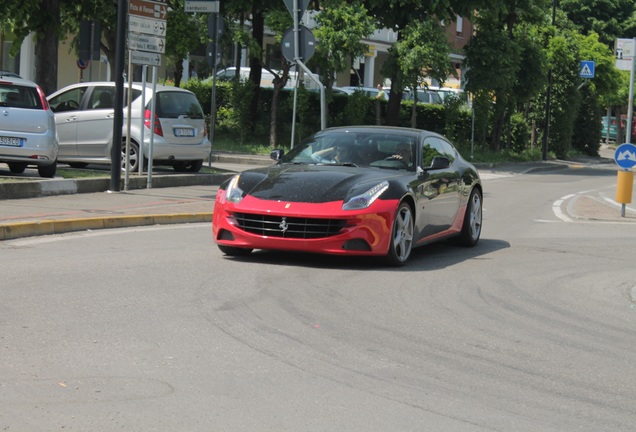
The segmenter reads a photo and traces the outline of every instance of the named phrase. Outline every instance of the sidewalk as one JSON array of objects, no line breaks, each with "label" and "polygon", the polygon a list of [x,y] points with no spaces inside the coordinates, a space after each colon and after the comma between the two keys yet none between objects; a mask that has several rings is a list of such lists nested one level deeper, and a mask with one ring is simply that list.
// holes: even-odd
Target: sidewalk
[{"label": "sidewalk", "polygon": [[[235,172],[272,163],[267,157],[249,157],[238,155],[217,155],[210,165],[225,174],[209,175],[157,175],[153,181],[153,188],[142,187],[126,191],[110,192],[104,188],[96,192],[72,192],[27,198],[16,198],[20,187],[13,187],[13,199],[0,199],[0,240],[96,229],[163,224],[211,222],[214,200],[218,185]],[[621,217],[621,209],[602,197],[590,193],[573,196],[559,206],[565,220],[574,222],[583,220],[622,223],[636,223],[636,208],[629,206],[625,217]],[[530,172],[575,168],[577,163],[541,162],[500,167],[481,167],[480,171],[487,183],[488,176],[504,172],[514,175]],[[61,186],[54,183],[69,181],[53,179],[34,182],[48,184],[47,190],[59,192]],[[30,193],[30,182],[21,188]]]}]

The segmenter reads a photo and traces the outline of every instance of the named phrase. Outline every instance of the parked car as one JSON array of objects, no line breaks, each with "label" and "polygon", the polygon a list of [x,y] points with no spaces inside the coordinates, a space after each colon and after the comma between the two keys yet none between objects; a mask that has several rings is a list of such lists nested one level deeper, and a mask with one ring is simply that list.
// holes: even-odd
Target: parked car
[{"label": "parked car", "polygon": [[[428,89],[417,89],[417,103],[432,104],[443,104],[443,100],[439,93],[434,90]],[[414,92],[410,89],[406,89],[407,93],[407,100],[414,101]]]},{"label": "parked car", "polygon": [[[216,76],[218,81],[225,81],[229,82],[234,80],[237,74],[237,67],[229,67],[224,69],[218,70]],[[261,87],[273,87],[273,81],[275,77],[272,73],[267,70],[263,68],[261,71]],[[248,81],[251,69],[250,67],[242,67],[239,69],[240,79],[242,81]],[[207,81],[211,81],[211,78],[208,78]]]},{"label": "parked car", "polygon": [[339,255],[380,256],[391,266],[404,266],[414,248],[437,240],[453,238],[463,246],[476,246],[481,234],[483,193],[480,177],[475,167],[464,159],[444,136],[428,131],[406,128],[371,126],[358,126],[327,129],[316,133],[296,146],[286,155],[282,150],[273,150],[272,157],[277,163],[267,167],[248,170],[234,176],[220,186],[216,196],[213,214],[213,238],[222,252],[228,255],[247,255],[254,249],[298,251]]},{"label": "parked car", "polygon": [[0,162],[6,163],[12,173],[23,173],[28,166],[36,166],[40,176],[50,178],[55,176],[58,151],[58,139],[54,115],[50,108],[44,93],[38,85],[31,81],[19,78],[2,75],[0,79]]},{"label": "parked car", "polygon": [[[375,98],[378,95],[379,91],[377,88],[370,87],[356,86],[345,86],[343,87],[335,87],[333,88],[336,93],[343,92],[350,95],[356,92],[362,92],[371,98]],[[384,100],[389,100],[389,95],[386,90],[384,93]]]},{"label": "parked car", "polygon": [[[617,124],[615,116],[611,116],[609,122],[609,141],[615,142],[617,137],[618,124]],[[608,136],[608,117],[603,115],[601,123],[601,140],[607,140]],[[627,115],[621,115],[621,128],[624,134],[627,126]],[[636,138],[636,116],[634,116],[634,120],[632,123],[632,134],[631,132],[632,139]]]},{"label": "parked car", "polygon": [[[59,137],[59,147],[58,161],[77,167],[84,167],[89,164],[110,164],[113,132],[115,88],[115,82],[86,82],[68,86],[50,95],[48,99],[55,116]],[[207,131],[201,106],[193,93],[185,89],[158,85],[156,89],[156,98],[153,148],[152,155],[154,165],[170,165],[178,172],[198,172],[209,155],[211,148],[211,144],[207,137]],[[142,84],[135,83],[132,88],[132,95],[129,162],[131,171],[138,170],[140,153],[146,161],[150,154],[152,86],[148,85],[145,92],[145,102],[142,107]],[[127,136],[127,109],[124,109],[124,118],[122,152],[122,169],[126,169],[125,144]],[[126,93],[123,99],[125,104],[128,98]]]}]

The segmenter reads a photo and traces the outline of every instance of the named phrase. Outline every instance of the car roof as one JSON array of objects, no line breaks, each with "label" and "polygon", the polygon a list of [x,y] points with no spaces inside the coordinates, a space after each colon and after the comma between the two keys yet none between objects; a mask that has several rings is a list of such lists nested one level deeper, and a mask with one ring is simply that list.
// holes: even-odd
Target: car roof
[{"label": "car roof", "polygon": [[8,83],[12,84],[19,85],[26,87],[37,87],[37,84],[34,82],[20,77],[6,76],[2,75],[4,76],[0,76],[0,82],[4,83]]},{"label": "car roof", "polygon": [[408,135],[417,136],[423,134],[429,136],[441,137],[447,140],[446,138],[439,134],[428,130],[414,128],[394,126],[361,125],[356,126],[341,126],[328,128],[319,132],[332,132],[379,133],[400,133]]},{"label": "car roof", "polygon": [[[79,83],[71,84],[60,89],[47,97],[49,98],[58,94],[63,91],[74,88],[88,86],[110,86],[114,87],[116,83],[112,81],[91,81],[89,82],[83,82]],[[171,86],[161,85],[157,84],[156,87],[157,92],[171,91],[178,92],[183,92],[192,93],[191,91],[183,88]],[[131,86],[135,89],[143,89],[143,83],[139,82],[133,82]],[[152,91],[153,86],[152,83],[146,83],[146,90]],[[124,88],[128,87],[128,83],[124,83]]]},{"label": "car roof", "polygon": [[20,75],[13,72],[2,70],[0,70],[0,77],[9,77],[18,78],[22,78]]}]

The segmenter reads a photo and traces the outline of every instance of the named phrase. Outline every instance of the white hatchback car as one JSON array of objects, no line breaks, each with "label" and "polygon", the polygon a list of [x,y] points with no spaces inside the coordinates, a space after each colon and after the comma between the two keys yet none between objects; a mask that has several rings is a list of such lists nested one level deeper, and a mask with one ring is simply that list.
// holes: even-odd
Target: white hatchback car
[{"label": "white hatchback car", "polygon": [[[89,164],[110,164],[113,132],[115,88],[115,82],[85,82],[68,86],[50,95],[48,99],[55,116],[60,146],[58,161],[74,167],[84,167]],[[154,165],[170,165],[178,172],[198,172],[210,154],[211,144],[208,139],[203,110],[194,94],[186,89],[157,85],[156,91],[155,122],[152,155]],[[150,154],[152,86],[147,85],[145,93],[145,103],[142,107],[142,84],[134,83],[132,89],[130,140],[130,171],[138,171],[140,153],[146,161]],[[124,122],[122,134],[122,169],[125,169],[126,159],[127,117],[127,85],[124,87]]]},{"label": "white hatchback car", "polygon": [[58,153],[58,141],[55,124],[54,115],[49,106],[44,93],[40,87],[31,81],[2,74],[0,78],[0,162],[6,163],[12,173],[23,173],[29,164],[36,166],[40,176],[49,178],[54,177],[56,170],[56,160]]}]

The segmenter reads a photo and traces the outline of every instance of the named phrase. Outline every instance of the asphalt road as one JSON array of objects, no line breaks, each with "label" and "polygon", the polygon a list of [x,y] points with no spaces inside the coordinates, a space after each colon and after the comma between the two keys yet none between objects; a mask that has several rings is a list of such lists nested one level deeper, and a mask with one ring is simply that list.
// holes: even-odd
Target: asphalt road
[{"label": "asphalt road", "polygon": [[483,236],[477,248],[465,249],[442,243],[417,250],[408,265],[401,269],[380,267],[373,260],[262,252],[243,259],[225,258],[212,243],[209,223],[109,230],[0,241],[0,254],[4,269],[0,297],[0,429],[14,431],[94,430],[215,431],[632,431],[636,420],[636,347],[634,307],[636,234],[631,224],[563,220],[554,212],[554,203],[566,195],[611,187],[615,177],[587,170],[569,170],[565,172],[502,176],[486,180]]}]

